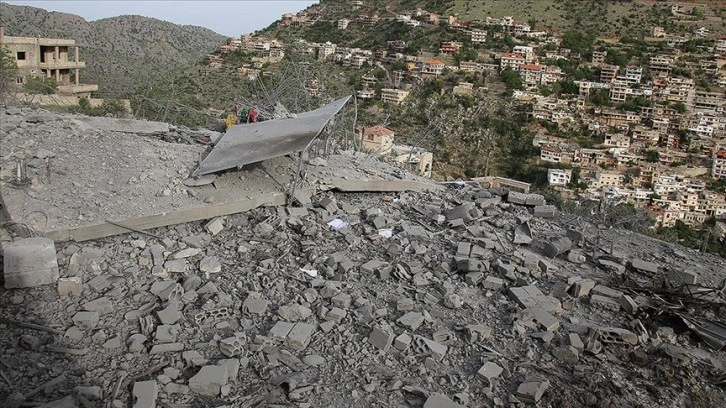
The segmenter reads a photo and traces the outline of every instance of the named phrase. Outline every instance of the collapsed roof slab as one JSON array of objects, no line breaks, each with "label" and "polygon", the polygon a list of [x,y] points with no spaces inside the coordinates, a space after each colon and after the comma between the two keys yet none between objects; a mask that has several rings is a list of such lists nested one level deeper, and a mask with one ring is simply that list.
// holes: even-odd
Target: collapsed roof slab
[{"label": "collapsed roof slab", "polygon": [[332,117],[340,111],[351,97],[347,96],[315,110],[298,114],[293,118],[274,119],[262,122],[232,126],[222,137],[207,157],[203,160],[198,169],[194,171],[193,176],[200,176],[257,162],[303,151],[322,131]]}]

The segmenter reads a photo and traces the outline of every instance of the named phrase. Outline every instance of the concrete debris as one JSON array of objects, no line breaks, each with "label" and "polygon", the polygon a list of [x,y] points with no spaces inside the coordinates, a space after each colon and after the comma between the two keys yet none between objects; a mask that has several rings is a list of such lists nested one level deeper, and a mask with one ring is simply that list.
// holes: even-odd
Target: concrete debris
[{"label": "concrete debris", "polygon": [[523,402],[531,404],[535,404],[539,402],[546,391],[549,387],[550,383],[548,380],[543,380],[535,378],[528,378],[518,386],[516,393],[518,399]]},{"label": "concrete debris", "polygon": [[[295,177],[298,162],[285,156],[217,175],[207,182],[188,179],[203,148],[135,137],[126,149],[119,134],[80,130],[67,119],[53,120],[71,127],[53,130],[47,121],[30,124],[0,108],[4,153],[0,159],[0,187],[11,214],[28,214],[41,201],[52,230],[66,231],[62,239],[32,249],[1,227],[7,287],[12,287],[13,245],[23,248],[18,255],[36,263],[45,252],[29,287],[0,288],[0,339],[6,346],[1,357],[0,400],[14,401],[6,390],[17,390],[15,405],[64,404],[71,406],[220,406],[346,406],[357,400],[366,405],[446,407],[539,404],[546,406],[598,405],[613,406],[652,405],[694,394],[718,402],[719,388],[708,382],[726,341],[710,303],[726,276],[721,259],[608,227],[585,217],[575,219],[548,206],[540,196],[469,182],[432,183],[359,153],[322,154],[314,143],[304,157],[301,177]],[[81,148],[103,158],[118,151],[124,163],[107,158],[90,172],[72,157]],[[32,183],[26,187],[7,187],[16,159],[26,160]],[[171,208],[180,223],[168,228],[145,223]],[[109,232],[100,240],[79,238],[89,225]],[[678,394],[668,387],[672,365],[678,363]],[[113,229],[107,218],[149,233]],[[117,202],[140,220],[112,211]],[[52,181],[46,179],[46,158],[52,162]],[[373,190],[366,193],[340,193],[344,189]],[[18,203],[27,203],[27,212],[17,213]],[[32,219],[13,219],[32,226]],[[67,170],[72,181],[62,182]],[[239,197],[249,195],[254,205]]]},{"label": "concrete debris", "polygon": [[208,366],[203,366],[198,373],[189,379],[189,388],[192,392],[209,397],[215,397],[220,395],[223,386],[227,385],[229,378],[228,367],[225,365],[213,365]]},{"label": "concrete debris", "polygon": [[444,395],[436,393],[432,393],[426,400],[422,408],[464,408],[464,405],[461,405],[453,401]]},{"label": "concrete debris", "polygon": [[551,258],[555,258],[555,257],[568,251],[573,247],[573,243],[569,238],[565,237],[561,237],[557,239],[547,243],[544,249],[545,255]]},{"label": "concrete debris", "polygon": [[135,402],[132,408],[156,408],[157,404],[158,390],[157,382],[153,379],[148,381],[140,381],[134,383],[132,393],[135,399]]},{"label": "concrete debris", "polygon": [[3,256],[4,260],[3,267],[4,285],[6,289],[32,287],[55,283],[59,278],[59,272],[55,246],[53,240],[40,237],[22,239],[3,245]]}]

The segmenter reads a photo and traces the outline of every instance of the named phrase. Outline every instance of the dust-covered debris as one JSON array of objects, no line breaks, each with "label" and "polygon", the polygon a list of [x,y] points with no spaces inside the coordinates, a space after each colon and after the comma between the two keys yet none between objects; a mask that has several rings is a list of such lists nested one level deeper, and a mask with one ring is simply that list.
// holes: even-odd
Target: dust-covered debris
[{"label": "dust-covered debris", "polygon": [[[363,406],[460,407],[529,405],[567,407],[596,406],[724,406],[724,363],[717,323],[724,317],[723,281],[726,277],[722,259],[618,230],[601,229],[581,218],[575,231],[572,218],[544,207],[543,198],[461,183],[430,192],[342,193],[318,192],[302,207],[260,207],[241,213],[154,229],[151,236],[137,232],[81,243],[56,242],[58,283],[0,290],[0,400],[32,406],[57,400],[75,407],[109,401],[110,406]],[[361,166],[366,157],[340,155],[327,157],[318,183],[344,166]],[[111,189],[98,183],[108,194],[93,200],[102,204],[113,197]],[[332,220],[340,220],[344,227],[330,228]],[[376,164],[372,159],[364,167],[374,172]],[[61,146],[45,147],[59,154]]]}]

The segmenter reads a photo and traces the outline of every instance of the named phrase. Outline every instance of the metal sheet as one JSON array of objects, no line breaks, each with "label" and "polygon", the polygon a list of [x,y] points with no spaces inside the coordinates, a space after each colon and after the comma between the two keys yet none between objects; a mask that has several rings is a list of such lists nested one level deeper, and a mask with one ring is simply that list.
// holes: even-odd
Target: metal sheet
[{"label": "metal sheet", "polygon": [[293,118],[275,119],[257,123],[237,125],[230,128],[224,135],[194,173],[195,177],[249,164],[302,151],[308,146],[323,129],[332,117],[340,111],[350,98],[350,96],[335,101],[318,109],[298,114]]}]

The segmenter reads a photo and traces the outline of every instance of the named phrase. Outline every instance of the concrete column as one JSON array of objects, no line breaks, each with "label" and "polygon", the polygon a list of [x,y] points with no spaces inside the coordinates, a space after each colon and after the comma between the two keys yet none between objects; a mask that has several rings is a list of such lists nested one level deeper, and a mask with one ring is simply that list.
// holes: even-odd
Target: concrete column
[{"label": "concrete column", "polygon": [[54,63],[57,63],[60,58],[59,57],[59,47],[57,46],[55,46],[54,53]]},{"label": "concrete column", "polygon": [[78,67],[79,61],[79,48],[77,45],[75,48],[75,62],[76,66],[75,73],[75,85],[77,86],[79,83],[79,71]]},{"label": "concrete column", "polygon": [[57,69],[55,71],[56,82],[60,84],[60,71],[61,70]]}]

